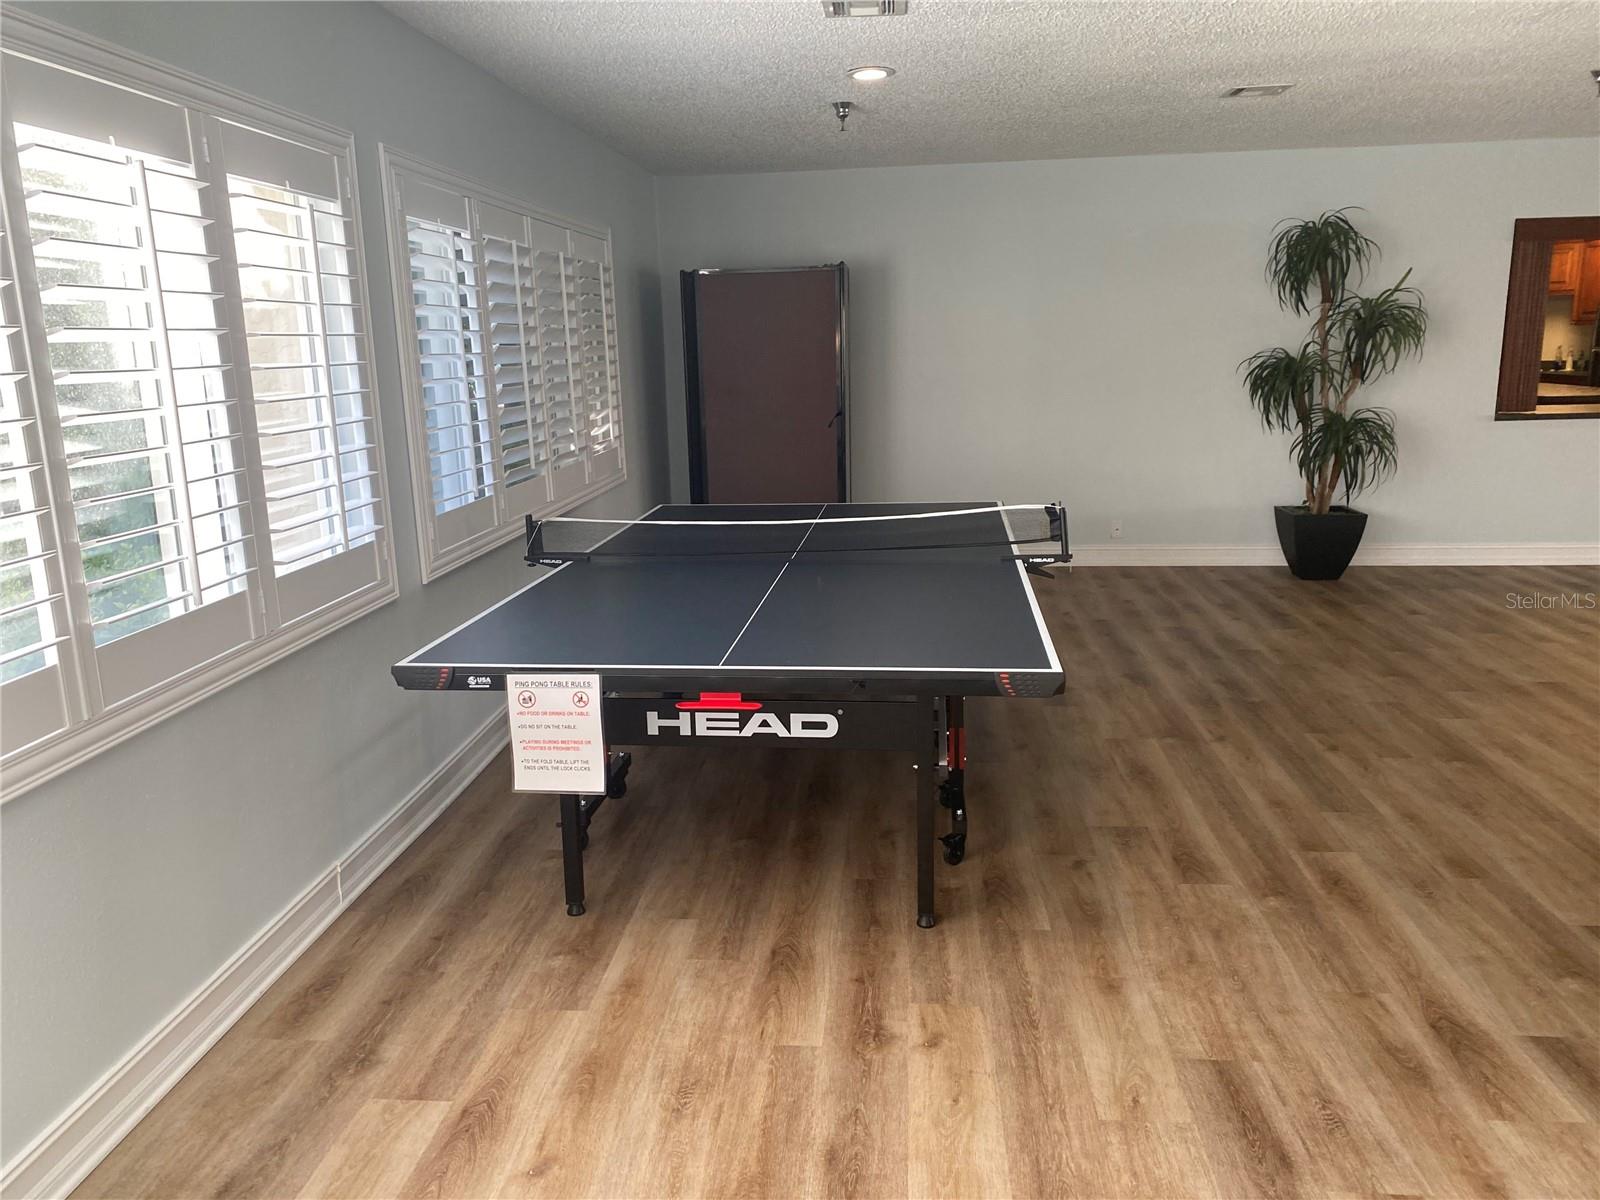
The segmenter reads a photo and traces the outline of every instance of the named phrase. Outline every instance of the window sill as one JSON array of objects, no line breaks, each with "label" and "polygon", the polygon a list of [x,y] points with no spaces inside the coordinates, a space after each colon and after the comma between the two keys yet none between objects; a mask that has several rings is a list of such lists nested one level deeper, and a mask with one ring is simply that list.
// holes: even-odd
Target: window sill
[{"label": "window sill", "polygon": [[[434,582],[449,572],[523,536],[525,528],[524,517],[520,515],[507,524],[486,532],[430,559],[423,557],[421,578],[424,585]],[[615,476],[590,484],[561,502],[561,506],[539,514],[551,517],[569,514],[577,507],[627,482],[628,475],[625,462],[622,471]],[[419,529],[422,545],[427,546],[427,530]]]},{"label": "window sill", "polygon": [[388,578],[227,655],[162,684],[148,692],[30,746],[19,749],[5,760],[0,804],[8,803],[27,791],[201,701],[395,600],[399,594],[390,564]]},{"label": "window sill", "polygon": [[1600,403],[1586,403],[1582,404],[1541,404],[1531,411],[1509,412],[1496,412],[1494,420],[1499,421],[1556,420],[1565,419],[1593,419],[1600,418]]}]

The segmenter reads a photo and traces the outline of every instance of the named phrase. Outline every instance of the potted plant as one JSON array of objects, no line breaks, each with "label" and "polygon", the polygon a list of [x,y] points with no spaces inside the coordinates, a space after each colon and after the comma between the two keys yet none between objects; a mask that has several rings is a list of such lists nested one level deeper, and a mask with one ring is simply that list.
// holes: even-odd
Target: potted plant
[{"label": "potted plant", "polygon": [[1331,580],[1341,577],[1359,545],[1368,515],[1332,501],[1339,493],[1347,501],[1392,474],[1397,462],[1393,416],[1386,408],[1350,407],[1356,393],[1395,369],[1406,356],[1421,354],[1428,319],[1419,290],[1406,286],[1409,270],[1392,286],[1370,297],[1354,292],[1380,252],[1376,243],[1358,231],[1341,208],[1307,220],[1289,219],[1279,224],[1270,245],[1266,275],[1284,309],[1315,321],[1299,349],[1273,348],[1252,355],[1241,364],[1250,401],[1268,429],[1294,433],[1291,453],[1304,484],[1303,504],[1275,506],[1277,535],[1290,570],[1301,579]]}]

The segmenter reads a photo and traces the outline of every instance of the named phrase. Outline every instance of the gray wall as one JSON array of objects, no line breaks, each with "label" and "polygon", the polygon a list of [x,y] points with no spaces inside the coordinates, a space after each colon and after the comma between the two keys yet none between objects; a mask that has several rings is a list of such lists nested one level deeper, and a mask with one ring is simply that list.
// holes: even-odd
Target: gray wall
[{"label": "gray wall", "polygon": [[1245,545],[1273,543],[1270,505],[1299,499],[1284,437],[1263,433],[1244,400],[1236,364],[1255,349],[1299,339],[1303,323],[1280,314],[1261,276],[1268,237],[1279,218],[1360,204],[1359,222],[1387,251],[1375,282],[1392,283],[1407,266],[1427,295],[1433,323],[1425,355],[1369,394],[1397,413],[1402,462],[1397,478],[1361,502],[1374,514],[1368,543],[1595,542],[1600,534],[1600,426],[1593,422],[1492,422],[1513,219],[1597,212],[1597,146],[1592,139],[663,178],[658,182],[663,306],[674,496],[686,499],[678,270],[847,261],[851,269],[852,432],[855,493],[861,499],[989,498],[1067,501],[1076,543],[1107,543],[1112,519],[1122,519],[1125,544]]},{"label": "gray wall", "polygon": [[597,515],[636,515],[666,493],[654,181],[646,172],[480,72],[373,4],[137,4],[34,5],[39,14],[355,133],[383,425],[401,589],[400,600],[0,808],[0,1013],[4,1124],[0,1152],[7,1160],[117,1061],[440,764],[497,705],[495,698],[433,698],[400,691],[389,679],[387,665],[527,579],[516,548],[509,546],[422,589],[419,584],[377,159],[380,140],[562,213],[611,225],[618,285],[630,480],[586,510]]}]

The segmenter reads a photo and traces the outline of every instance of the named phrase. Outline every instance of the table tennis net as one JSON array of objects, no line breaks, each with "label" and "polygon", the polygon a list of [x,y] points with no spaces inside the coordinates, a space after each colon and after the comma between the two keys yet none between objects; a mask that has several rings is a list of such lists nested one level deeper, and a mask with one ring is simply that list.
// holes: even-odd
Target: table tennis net
[{"label": "table tennis net", "polygon": [[992,549],[997,556],[1036,563],[1069,561],[1065,512],[1059,503],[910,511],[884,514],[840,516],[820,515],[761,519],[645,517],[634,521],[557,517],[526,521],[526,560],[532,565],[551,565],[591,559],[829,555],[947,551],[974,552]]}]

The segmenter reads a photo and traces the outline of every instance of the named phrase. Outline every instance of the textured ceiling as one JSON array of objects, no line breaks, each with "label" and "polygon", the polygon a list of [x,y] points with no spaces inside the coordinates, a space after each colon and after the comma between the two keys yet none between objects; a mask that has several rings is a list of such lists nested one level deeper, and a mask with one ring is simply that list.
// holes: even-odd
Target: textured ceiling
[{"label": "textured ceiling", "polygon": [[[704,173],[1273,148],[1418,143],[1600,134],[1600,107],[1589,71],[1600,66],[1600,2],[1382,2],[1175,0],[1171,3],[911,0],[908,16],[827,20],[819,0],[427,0],[386,5],[414,26],[654,171]],[[1221,100],[1218,93],[1233,85],[1285,82],[1297,85],[1276,100]],[[855,83],[844,71],[867,62],[894,66],[899,74],[880,84]],[[829,103],[840,98],[857,102],[846,133],[838,133]]]}]

